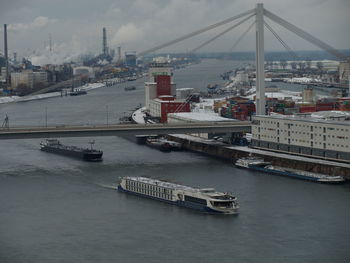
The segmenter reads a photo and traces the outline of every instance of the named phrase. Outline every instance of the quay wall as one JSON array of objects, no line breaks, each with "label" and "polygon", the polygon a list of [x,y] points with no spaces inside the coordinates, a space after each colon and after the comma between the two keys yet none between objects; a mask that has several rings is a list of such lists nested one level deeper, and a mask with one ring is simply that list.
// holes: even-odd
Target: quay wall
[{"label": "quay wall", "polygon": [[[289,159],[291,158],[276,157],[262,154],[254,153],[254,156],[263,157],[266,161],[270,162],[274,165],[297,169],[312,172],[330,175],[338,175],[342,176],[348,180],[350,180],[350,168],[335,166],[327,164],[313,163],[304,161]],[[176,136],[168,135],[169,139],[178,142],[182,143],[184,148],[191,151],[200,153],[229,161],[232,163],[237,159],[249,156],[248,152],[237,149],[228,148],[221,144],[211,144],[199,141],[195,141],[178,137]]]}]

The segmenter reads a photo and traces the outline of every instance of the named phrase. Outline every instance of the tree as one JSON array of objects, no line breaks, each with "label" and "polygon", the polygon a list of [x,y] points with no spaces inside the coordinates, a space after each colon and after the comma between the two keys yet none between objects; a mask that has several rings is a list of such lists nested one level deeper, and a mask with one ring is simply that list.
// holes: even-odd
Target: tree
[{"label": "tree", "polygon": [[17,85],[16,90],[18,96],[23,96],[27,95],[31,93],[31,89],[27,84],[21,83]]}]

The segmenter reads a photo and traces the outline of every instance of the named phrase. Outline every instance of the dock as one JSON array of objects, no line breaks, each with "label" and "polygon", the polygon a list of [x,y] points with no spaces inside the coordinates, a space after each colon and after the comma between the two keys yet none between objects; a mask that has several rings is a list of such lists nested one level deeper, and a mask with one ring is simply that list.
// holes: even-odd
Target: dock
[{"label": "dock", "polygon": [[252,154],[255,156],[264,158],[266,161],[270,162],[274,165],[311,172],[332,175],[337,175],[342,176],[348,180],[350,180],[350,163],[339,162],[294,155],[262,150],[241,146],[230,145],[213,140],[204,139],[194,136],[177,134],[169,135],[170,140],[182,143],[184,148],[191,151],[200,153],[232,162],[237,159],[248,156]]}]

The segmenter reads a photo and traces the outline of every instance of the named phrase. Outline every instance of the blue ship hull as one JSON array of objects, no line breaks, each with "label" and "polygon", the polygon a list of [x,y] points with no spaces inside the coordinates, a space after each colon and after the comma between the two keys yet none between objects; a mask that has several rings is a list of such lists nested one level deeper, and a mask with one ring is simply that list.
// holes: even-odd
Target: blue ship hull
[{"label": "blue ship hull", "polygon": [[117,189],[118,189],[118,191],[131,194],[138,196],[144,197],[155,200],[160,201],[174,205],[193,209],[208,213],[215,214],[223,214],[223,212],[218,211],[214,210],[209,207],[202,205],[184,201],[172,201],[164,199],[151,196],[139,193],[126,190],[119,185]]},{"label": "blue ship hull", "polygon": [[323,181],[318,178],[317,178],[310,176],[303,175],[287,171],[283,171],[271,169],[269,169],[262,167],[251,165],[250,165],[248,169],[252,169],[253,170],[271,174],[277,175],[290,177],[299,179],[311,181],[315,182],[333,184],[337,184],[344,183],[344,181]]}]

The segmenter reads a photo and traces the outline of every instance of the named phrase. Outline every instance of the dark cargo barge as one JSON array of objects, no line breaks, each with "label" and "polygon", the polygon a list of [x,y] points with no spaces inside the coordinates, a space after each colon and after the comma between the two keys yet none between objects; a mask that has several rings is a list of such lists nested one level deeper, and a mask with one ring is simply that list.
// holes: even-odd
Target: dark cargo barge
[{"label": "dark cargo barge", "polygon": [[[40,145],[42,151],[68,156],[85,160],[86,161],[102,161],[102,159],[103,151],[92,149],[92,146],[90,149],[86,148],[82,148],[74,146],[68,146],[61,144],[59,140],[55,139],[47,139],[45,142],[41,142]],[[93,144],[92,142],[91,145]]]}]

